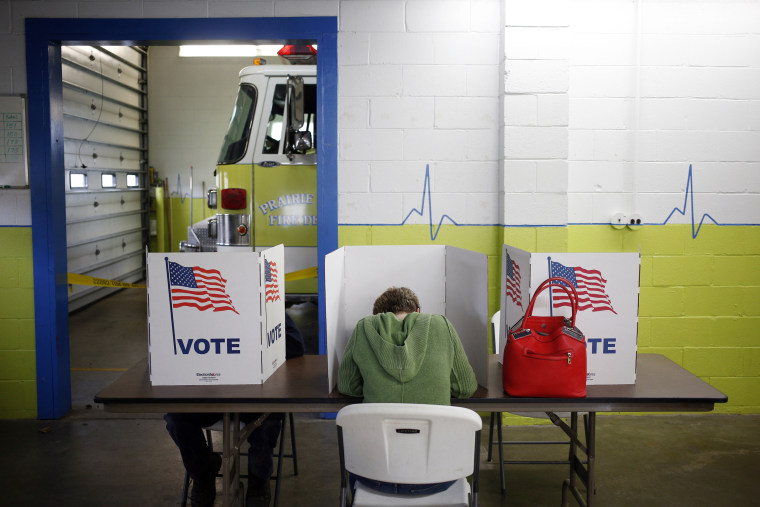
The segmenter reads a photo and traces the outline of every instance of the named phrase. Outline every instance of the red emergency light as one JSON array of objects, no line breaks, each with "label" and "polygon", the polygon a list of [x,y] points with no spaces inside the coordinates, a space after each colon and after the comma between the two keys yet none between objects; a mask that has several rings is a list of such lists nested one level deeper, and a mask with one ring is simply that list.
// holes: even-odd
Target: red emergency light
[{"label": "red emergency light", "polygon": [[285,45],[279,50],[277,54],[291,61],[304,60],[310,59],[316,56],[317,51],[312,45]]},{"label": "red emergency light", "polygon": [[241,188],[229,188],[221,190],[221,205],[223,209],[236,210],[244,209],[247,207],[246,198],[246,190]]}]

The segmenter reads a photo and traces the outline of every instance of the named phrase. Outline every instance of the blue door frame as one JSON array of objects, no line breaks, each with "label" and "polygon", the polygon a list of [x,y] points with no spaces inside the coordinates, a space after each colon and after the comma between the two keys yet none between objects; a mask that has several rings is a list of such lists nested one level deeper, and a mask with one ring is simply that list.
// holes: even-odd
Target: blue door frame
[{"label": "blue door frame", "polygon": [[[88,44],[113,45],[177,45],[186,41],[223,40],[232,43],[253,40],[279,42],[311,41],[318,44],[318,132],[317,141],[319,301],[324,302],[324,255],[338,247],[337,203],[337,17],[316,17],[312,18],[208,18],[174,19],[26,19],[26,49],[30,170],[29,178],[31,191],[38,419],[62,418],[71,408],[70,359],[68,320],[65,198],[61,64],[61,45]],[[320,353],[325,353],[325,321],[324,304],[319,304],[319,331]]]}]

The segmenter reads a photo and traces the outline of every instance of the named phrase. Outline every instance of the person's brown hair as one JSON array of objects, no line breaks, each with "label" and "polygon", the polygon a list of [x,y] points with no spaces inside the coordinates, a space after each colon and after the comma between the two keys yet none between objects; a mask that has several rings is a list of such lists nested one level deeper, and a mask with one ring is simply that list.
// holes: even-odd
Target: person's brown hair
[{"label": "person's brown hair", "polygon": [[417,311],[420,308],[419,301],[416,295],[411,289],[404,287],[390,287],[385,291],[375,300],[373,308],[373,315],[376,314],[390,312],[395,314],[403,312],[410,313]]}]

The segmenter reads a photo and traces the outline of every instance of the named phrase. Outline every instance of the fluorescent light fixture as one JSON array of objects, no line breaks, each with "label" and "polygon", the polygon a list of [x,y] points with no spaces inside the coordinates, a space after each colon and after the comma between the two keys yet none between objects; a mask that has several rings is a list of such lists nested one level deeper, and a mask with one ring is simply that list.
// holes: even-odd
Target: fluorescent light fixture
[{"label": "fluorescent light fixture", "polygon": [[283,47],[281,45],[182,45],[179,49],[179,57],[245,57],[272,56],[276,55],[278,50]]}]

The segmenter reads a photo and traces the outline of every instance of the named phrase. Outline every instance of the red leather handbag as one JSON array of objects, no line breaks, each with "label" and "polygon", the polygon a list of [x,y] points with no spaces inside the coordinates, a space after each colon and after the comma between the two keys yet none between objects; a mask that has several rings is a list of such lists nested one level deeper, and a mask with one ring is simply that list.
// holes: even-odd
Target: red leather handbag
[{"label": "red leather handbag", "polygon": [[[585,337],[575,325],[578,304],[576,291],[570,282],[561,277],[553,277],[546,280],[538,287],[529,304],[520,326],[509,331],[504,353],[503,374],[503,388],[509,396],[530,397],[575,398],[586,396],[587,361]],[[532,312],[536,299],[543,290],[554,287],[564,290],[571,300],[572,316],[568,318],[561,316],[533,316]]]}]

